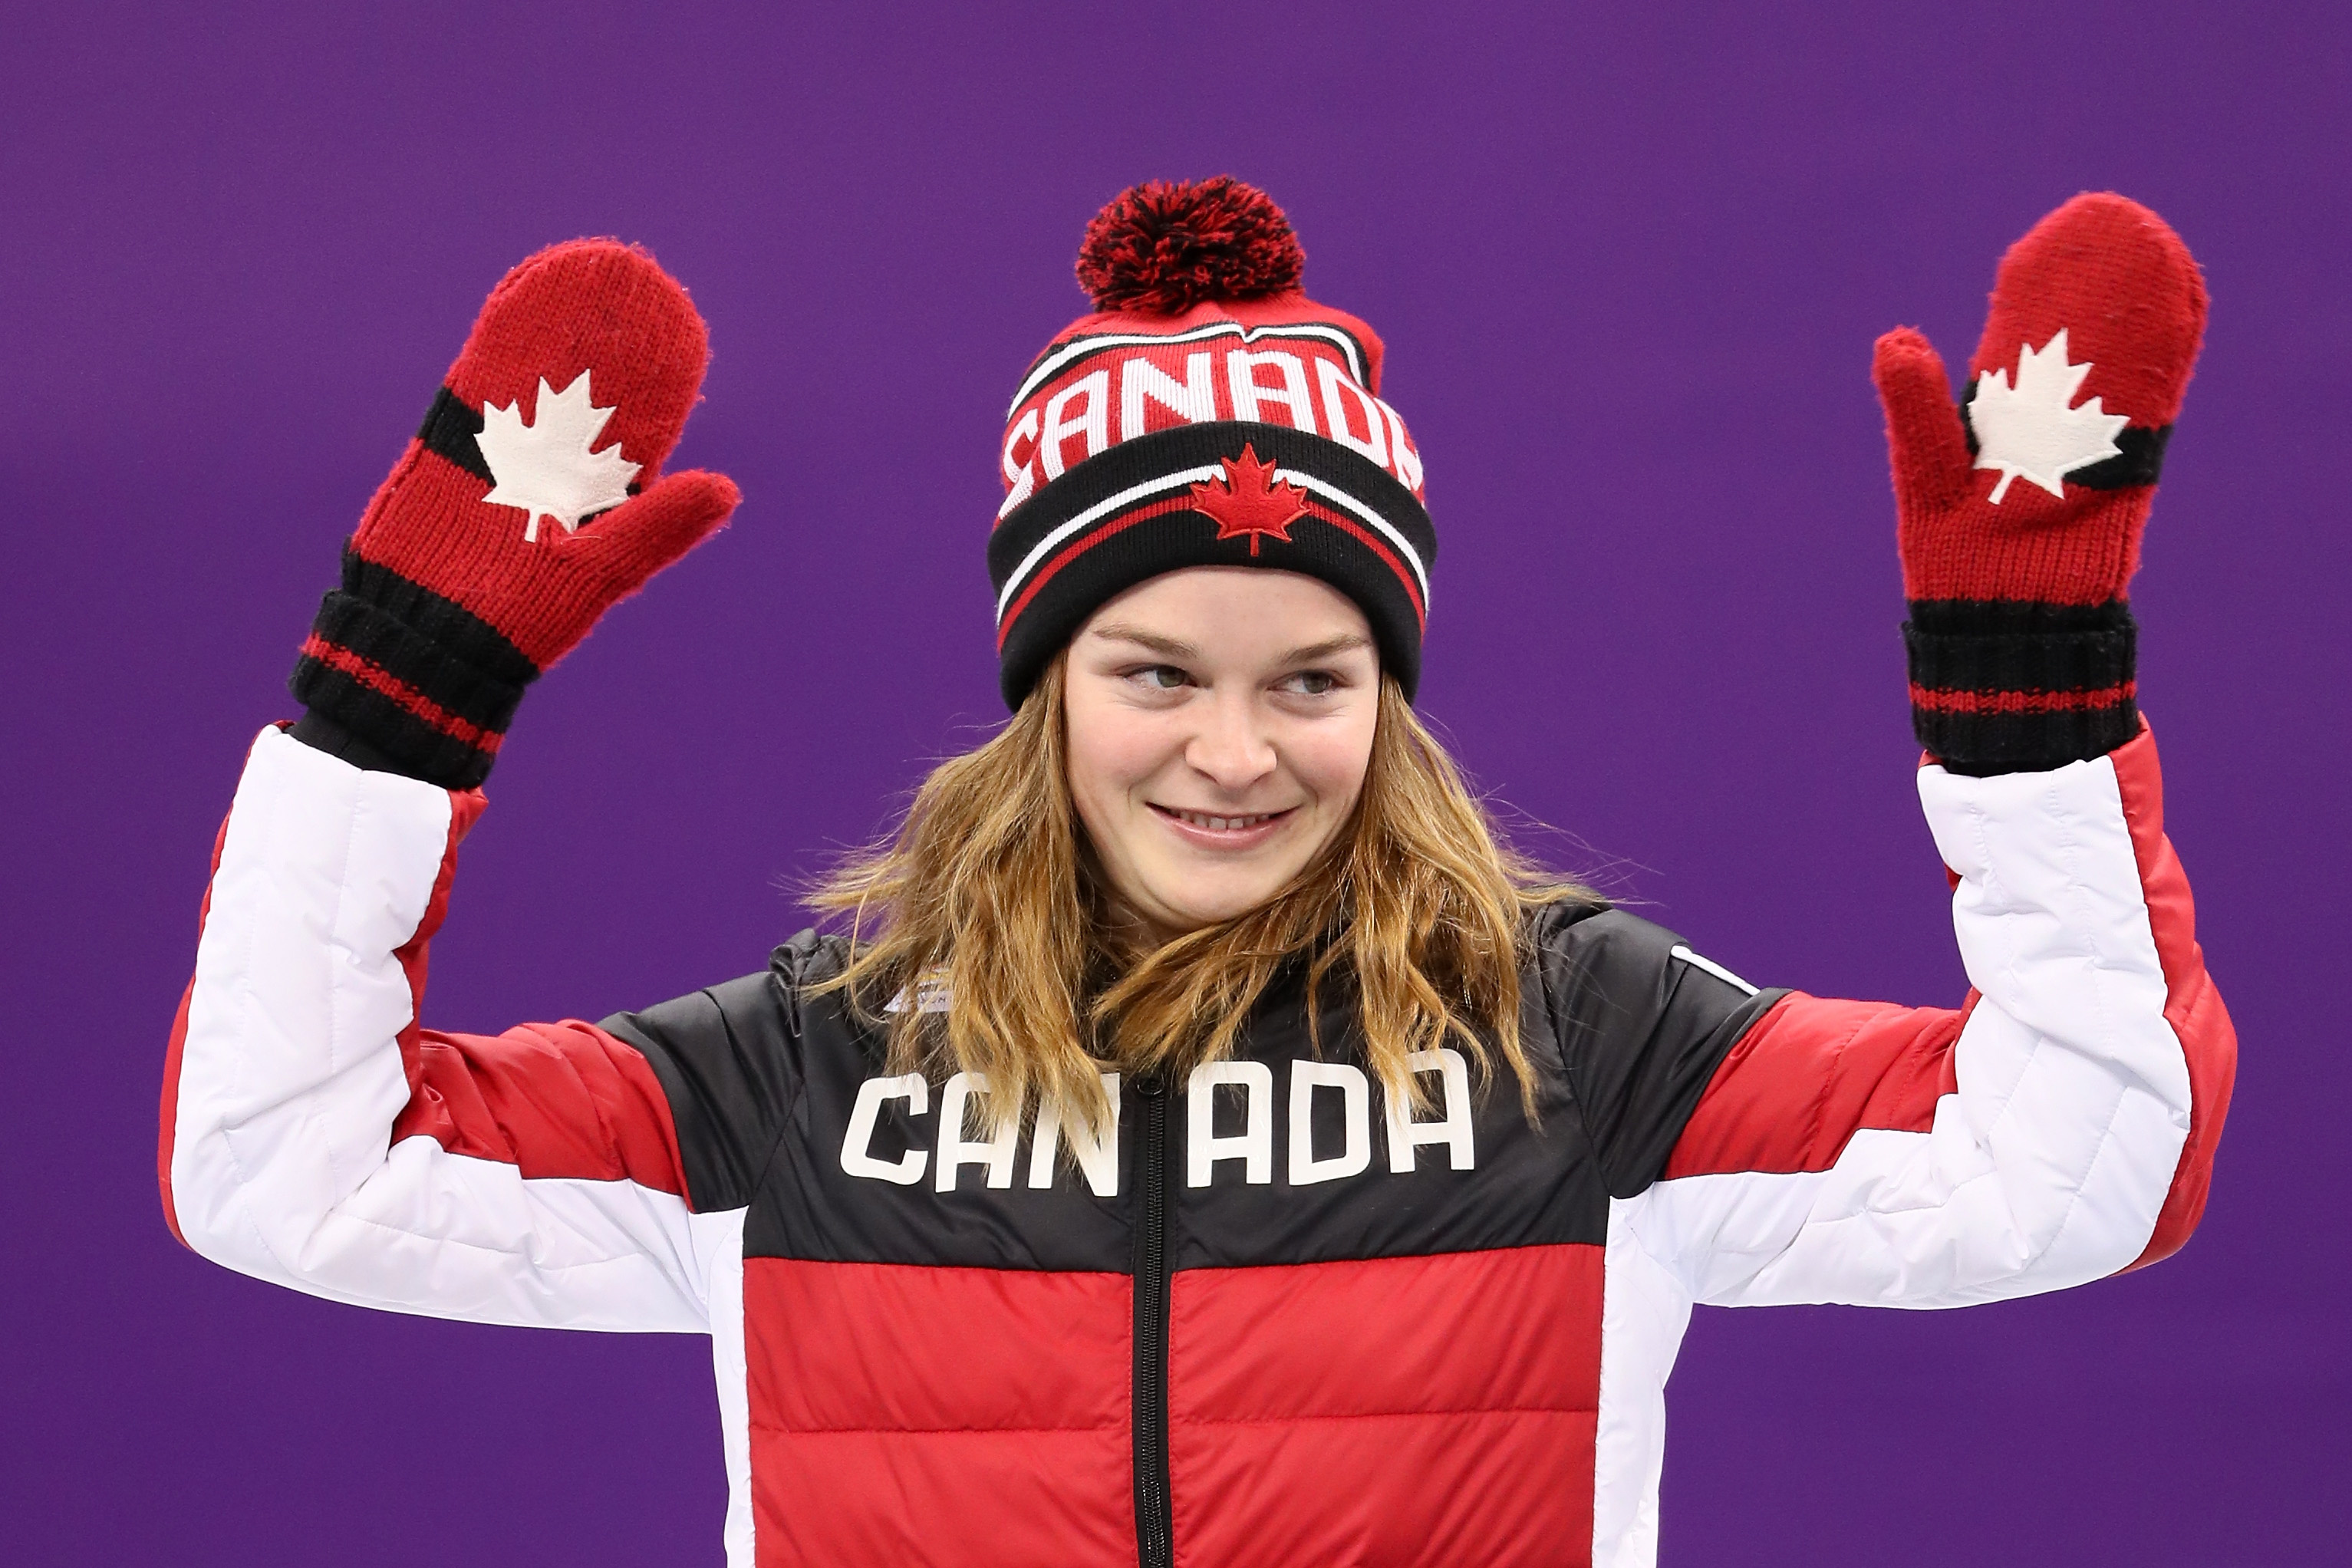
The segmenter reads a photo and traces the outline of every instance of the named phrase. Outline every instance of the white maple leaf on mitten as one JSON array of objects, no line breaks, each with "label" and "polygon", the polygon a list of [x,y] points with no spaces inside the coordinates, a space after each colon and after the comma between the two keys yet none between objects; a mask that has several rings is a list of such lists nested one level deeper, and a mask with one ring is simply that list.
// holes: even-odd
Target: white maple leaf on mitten
[{"label": "white maple leaf on mitten", "polygon": [[2067,363],[2067,330],[2062,329],[2040,351],[2022,343],[2013,389],[2003,368],[1982,373],[1968,413],[1979,446],[1973,467],[2002,470],[1988,500],[1999,505],[2012,480],[2020,476],[2062,500],[2063,475],[2120,454],[2113,437],[2128,424],[2127,416],[2105,414],[2099,396],[2076,408],[2069,406],[2093,364]]},{"label": "white maple leaf on mitten", "polygon": [[576,531],[582,519],[621,504],[641,466],[624,460],[618,443],[600,450],[590,450],[615,408],[595,408],[591,400],[591,373],[585,370],[561,392],[551,392],[544,377],[540,380],[535,421],[526,426],[519,414],[520,400],[504,407],[485,404],[484,427],[476,439],[495,482],[484,502],[525,510],[528,521],[523,539],[534,542],[541,515],[553,518],[568,532]]}]

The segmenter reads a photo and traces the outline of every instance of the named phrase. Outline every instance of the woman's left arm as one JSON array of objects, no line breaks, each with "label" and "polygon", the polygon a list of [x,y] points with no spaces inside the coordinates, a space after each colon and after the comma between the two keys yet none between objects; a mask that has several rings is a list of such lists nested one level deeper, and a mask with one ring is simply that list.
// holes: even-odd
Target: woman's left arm
[{"label": "woman's left arm", "polygon": [[1954,875],[1954,922],[1973,992],[1958,1011],[1788,996],[1758,1020],[1719,1066],[1657,1182],[1623,1206],[1621,1220],[1652,1256],[1675,1268],[1696,1300],[1724,1305],[1814,1302],[1939,1308],[2024,1295],[2087,1281],[2162,1258],[2180,1247],[2200,1219],[2235,1066],[2235,1037],[2195,940],[2189,886],[2165,833],[2154,738],[2145,731],[2111,754],[2044,772],[1971,777],[1930,764],[1917,777],[1930,826]]},{"label": "woman's left arm", "polygon": [[2136,707],[2136,629],[2126,597],[2164,451],[2203,332],[2207,295],[2189,250],[2158,216],[2116,195],[2078,195],[2042,221],[2004,257],[1960,408],[1926,338],[1902,328],[1879,342],[1874,372],[1886,411],[1900,523],[1915,729],[1929,755],[1917,778],[1929,825],[1953,879],[1955,927],[1972,993],[1957,1012],[1788,996],[1761,1016],[1720,1063],[1657,1181],[1622,1207],[1617,1222],[1702,1300],[1727,1304],[1825,1301],[1935,1308],[2029,1294],[2112,1274],[2176,1251],[2200,1216],[2235,1066],[2235,1037],[2196,943],[2188,884],[2165,833],[2156,747]]}]

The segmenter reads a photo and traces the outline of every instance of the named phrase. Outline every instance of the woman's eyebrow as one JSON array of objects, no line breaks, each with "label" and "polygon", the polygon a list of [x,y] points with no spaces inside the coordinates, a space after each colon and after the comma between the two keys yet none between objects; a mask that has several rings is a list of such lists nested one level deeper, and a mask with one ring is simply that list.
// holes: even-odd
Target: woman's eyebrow
[{"label": "woman's eyebrow", "polygon": [[1131,643],[1168,658],[1181,659],[1198,659],[1201,651],[1192,644],[1118,623],[1113,623],[1095,628],[1092,635],[1097,637]]},{"label": "woman's eyebrow", "polygon": [[1370,639],[1362,634],[1347,633],[1294,649],[1284,655],[1278,662],[1286,665],[1315,661],[1338,654],[1370,646]]}]

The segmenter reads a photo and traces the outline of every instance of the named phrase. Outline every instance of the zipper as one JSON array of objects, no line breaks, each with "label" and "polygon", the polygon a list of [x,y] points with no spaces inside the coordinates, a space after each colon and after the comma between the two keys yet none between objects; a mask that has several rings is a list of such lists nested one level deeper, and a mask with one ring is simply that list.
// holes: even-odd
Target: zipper
[{"label": "zipper", "polygon": [[1172,1536],[1168,1447],[1167,1397],[1169,1278],[1166,1252],[1166,1180],[1169,1102],[1165,1080],[1155,1075],[1139,1079],[1134,1087],[1142,1114],[1141,1146],[1138,1161],[1139,1199],[1134,1260],[1134,1352],[1131,1416],[1138,1559],[1140,1568],[1172,1568]]}]

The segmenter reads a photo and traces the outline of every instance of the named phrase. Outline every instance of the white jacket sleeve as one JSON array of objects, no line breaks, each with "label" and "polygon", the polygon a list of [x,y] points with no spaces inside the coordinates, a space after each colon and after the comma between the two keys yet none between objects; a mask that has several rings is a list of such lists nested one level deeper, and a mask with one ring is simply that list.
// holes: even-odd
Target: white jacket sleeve
[{"label": "white jacket sleeve", "polygon": [[2176,1250],[2199,1218],[2234,1066],[2235,1038],[2198,951],[2186,881],[2164,836],[2154,741],[2145,732],[2110,755],[2043,773],[1968,778],[1928,765],[1917,776],[1929,826],[1955,880],[1954,923],[1973,995],[1961,1011],[1927,1010],[1790,995],[1758,1022],[1721,1065],[1658,1183],[1618,1205],[1612,1230],[1659,1260],[1696,1301],[1732,1305],[1813,1302],[1935,1308],[2021,1296],[2092,1280]]},{"label": "white jacket sleeve", "polygon": [[[488,1039],[428,1035],[415,1022],[427,939],[442,916],[457,847],[482,801],[389,773],[362,771],[270,729],[256,742],[220,839],[195,963],[166,1068],[160,1163],[167,1215],[190,1247],[228,1268],[324,1297],[373,1307],[494,1322],[607,1330],[706,1331],[709,1276],[740,1215],[689,1214],[666,1106],[641,1058],[587,1024],[534,1026]],[[426,1091],[433,1074],[481,1075],[453,1094]]]}]

